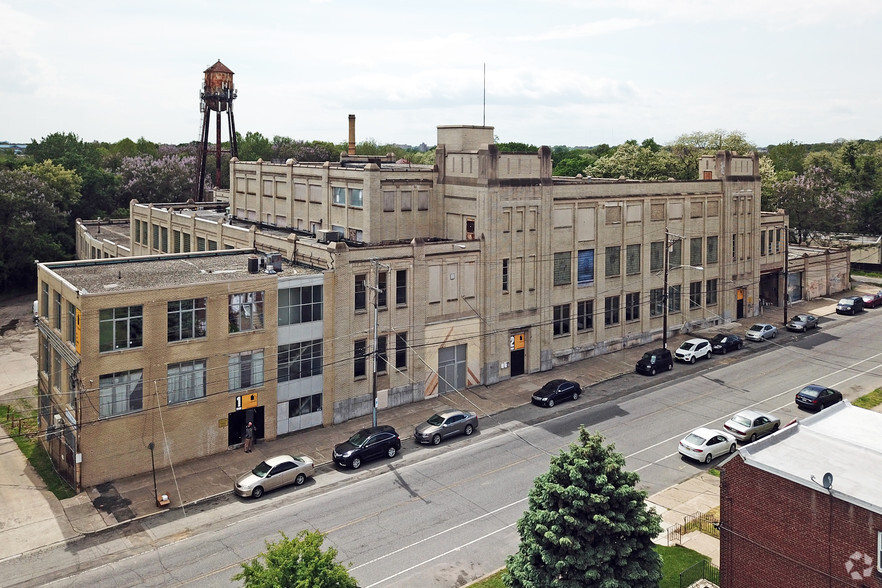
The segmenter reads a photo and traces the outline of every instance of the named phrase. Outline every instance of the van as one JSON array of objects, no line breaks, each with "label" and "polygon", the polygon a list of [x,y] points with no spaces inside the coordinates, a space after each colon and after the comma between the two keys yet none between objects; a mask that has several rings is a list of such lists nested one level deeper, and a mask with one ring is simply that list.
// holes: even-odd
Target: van
[{"label": "van", "polygon": [[836,307],[836,314],[849,314],[854,315],[864,310],[864,302],[862,296],[852,296],[840,299]]},{"label": "van", "polygon": [[646,352],[636,364],[635,368],[637,373],[644,373],[650,375],[655,375],[658,371],[673,370],[673,357],[670,351],[665,348],[658,348]]}]

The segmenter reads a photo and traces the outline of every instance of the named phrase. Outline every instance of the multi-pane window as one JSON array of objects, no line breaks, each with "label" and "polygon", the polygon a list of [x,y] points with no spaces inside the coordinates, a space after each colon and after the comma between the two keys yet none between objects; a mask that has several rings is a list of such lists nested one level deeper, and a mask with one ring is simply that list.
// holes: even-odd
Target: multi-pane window
[{"label": "multi-pane window", "polygon": [[52,384],[55,389],[60,392],[62,391],[62,360],[61,356],[57,351],[53,351],[52,358]]},{"label": "multi-pane window", "polygon": [[553,307],[553,336],[569,335],[570,331],[570,307],[569,303],[564,305],[558,305]]},{"label": "multi-pane window", "polygon": [[708,306],[717,304],[717,279],[711,279],[706,281],[706,304]]},{"label": "multi-pane window", "polygon": [[293,288],[280,289],[278,295],[278,325],[283,326],[323,320],[323,285],[318,285]]},{"label": "multi-pane window", "polygon": [[567,251],[568,252],[558,252],[554,253],[554,286],[570,284],[571,282],[571,252]]},{"label": "multi-pane window", "polygon": [[396,270],[396,305],[402,306],[407,304],[407,270]]},{"label": "multi-pane window", "polygon": [[254,350],[229,355],[228,363],[229,387],[230,391],[262,386],[264,381],[264,354],[263,350]]},{"label": "multi-pane window", "polygon": [[194,400],[206,396],[206,359],[199,359],[168,365],[168,378],[167,382],[168,404],[172,404]]},{"label": "multi-pane window", "polygon": [[191,250],[191,235],[188,233],[183,233],[183,252],[190,252]]},{"label": "multi-pane window", "polygon": [[621,275],[621,246],[611,246],[605,248],[605,277],[612,277]]},{"label": "multi-pane window", "polygon": [[737,260],[737,235],[733,233],[732,238],[732,260],[733,262]]},{"label": "multi-pane window", "polygon": [[387,272],[379,272],[378,277],[377,290],[376,294],[377,298],[377,308],[387,308]]},{"label": "multi-pane window", "polygon": [[323,364],[323,345],[321,340],[313,340],[279,346],[277,359],[278,367],[278,382],[286,382],[322,374]]},{"label": "multi-pane window", "polygon": [[588,250],[582,250],[578,251],[577,268],[577,285],[587,285],[594,282],[594,252],[593,248]]},{"label": "multi-pane window", "polygon": [[363,190],[358,188],[350,188],[349,191],[349,205],[355,207],[363,207]]},{"label": "multi-pane window", "polygon": [[655,288],[650,290],[650,316],[653,317],[662,316],[664,312],[664,288]]},{"label": "multi-pane window", "polygon": [[354,342],[354,350],[353,354],[354,362],[354,378],[364,377],[366,374],[367,342],[365,338]]},{"label": "multi-pane window", "polygon": [[322,394],[319,393],[298,398],[289,401],[289,418],[297,417],[313,413],[322,411]]},{"label": "multi-pane window", "polygon": [[367,298],[366,293],[366,274],[355,274],[354,293],[354,309],[357,311],[366,309]]},{"label": "multi-pane window", "polygon": [[48,338],[41,334],[40,337],[41,350],[40,357],[40,371],[48,376],[50,369],[50,362],[51,348],[49,344]]},{"label": "multi-pane window", "polygon": [[233,333],[238,332],[262,329],[264,325],[264,291],[250,292],[233,294],[229,295],[229,332]]},{"label": "multi-pane window", "polygon": [[605,306],[604,321],[606,326],[618,325],[620,321],[620,296],[612,296],[605,299]]},{"label": "multi-pane window", "polygon": [[718,236],[708,236],[706,239],[706,249],[707,247],[706,263],[710,264],[718,262]]},{"label": "multi-pane window", "polygon": [[207,328],[206,315],[207,298],[202,298],[184,300],[170,301],[167,305],[167,333],[169,342],[205,337]]},{"label": "multi-pane window", "polygon": [[206,251],[206,239],[203,237],[198,237],[197,235],[197,251],[202,252],[202,251]]},{"label": "multi-pane window", "polygon": [[[760,248],[761,256],[765,256],[767,255],[766,248],[766,236],[767,232],[765,231],[760,231],[760,235],[761,239]],[[769,253],[771,253],[770,250]]]},{"label": "multi-pane window", "polygon": [[53,325],[56,329],[61,330],[62,322],[62,297],[60,292],[53,292],[54,304],[54,308]]},{"label": "multi-pane window", "polygon": [[680,239],[676,239],[671,243],[669,253],[669,267],[676,267],[682,265],[682,242]]},{"label": "multi-pane window", "polygon": [[395,338],[396,343],[395,350],[395,367],[400,370],[407,368],[407,352],[408,348],[407,343],[407,333],[396,333]]},{"label": "multi-pane window", "polygon": [[626,273],[630,275],[641,273],[641,244],[629,244],[626,249]]},{"label": "multi-pane window", "polygon": [[142,347],[143,322],[142,305],[129,307],[122,307],[110,309],[103,309],[99,311],[99,351],[102,352],[122,349]]},{"label": "multi-pane window", "polygon": [[627,293],[625,299],[625,321],[632,321],[639,320],[640,312],[640,292],[634,292],[632,293]]},{"label": "multi-pane window", "polygon": [[130,370],[132,371],[119,372],[103,375],[99,379],[99,418],[106,418],[142,410],[143,402],[142,370]]},{"label": "multi-pane window", "polygon": [[502,261],[502,292],[509,292],[509,259],[505,257]]},{"label": "multi-pane window", "polygon": [[167,253],[168,251],[168,231],[167,227],[162,227],[161,230],[161,248],[160,246],[162,252]]},{"label": "multi-pane window", "polygon": [[387,342],[387,338],[384,334],[377,337],[377,348],[376,352],[377,356],[377,373],[382,374],[387,372],[388,361]]},{"label": "multi-pane window", "polygon": [[76,344],[77,322],[76,318],[77,316],[77,310],[74,304],[69,301],[67,305],[68,309],[68,318],[67,341]]},{"label": "multi-pane window", "polygon": [[701,306],[701,291],[702,281],[690,282],[689,304],[689,308],[693,309],[697,308]]},{"label": "multi-pane window", "polygon": [[701,266],[702,264],[703,239],[700,237],[690,239],[690,265],[695,266]]},{"label": "multi-pane window", "polygon": [[346,189],[342,187],[332,187],[333,200],[333,204],[342,205],[346,205]]},{"label": "multi-pane window", "polygon": [[159,225],[155,224],[152,224],[152,238],[151,249],[158,250],[160,245],[159,234]]},{"label": "multi-pane window", "polygon": [[669,287],[668,300],[668,312],[679,312],[681,309],[681,285],[675,285]]},{"label": "multi-pane window", "polygon": [[654,272],[657,271],[662,271],[664,268],[664,242],[660,241],[650,243],[650,270]]},{"label": "multi-pane window", "polygon": [[584,300],[577,303],[577,331],[585,331],[593,329],[594,300]]},{"label": "multi-pane window", "polygon": [[48,318],[49,314],[49,286],[47,282],[42,282],[41,295],[41,304],[40,313],[43,318]]}]

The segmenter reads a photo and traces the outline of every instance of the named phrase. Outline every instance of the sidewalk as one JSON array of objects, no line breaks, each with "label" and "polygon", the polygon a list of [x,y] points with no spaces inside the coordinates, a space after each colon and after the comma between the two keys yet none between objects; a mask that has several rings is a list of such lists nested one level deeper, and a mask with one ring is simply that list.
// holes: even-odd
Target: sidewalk
[{"label": "sidewalk", "polygon": [[[263,458],[280,454],[309,455],[314,459],[322,476],[335,469],[330,464],[333,447],[359,429],[371,425],[372,416],[367,415],[338,425],[298,432],[273,441],[256,443],[252,454],[232,450],[156,470],[156,486],[159,492],[170,495],[171,505],[162,509],[156,505],[152,472],[112,481],[87,490],[72,498],[58,502],[50,495],[55,507],[37,504],[22,511],[32,513],[30,519],[6,507],[0,514],[0,547],[0,560],[79,536],[100,532],[134,520],[152,516],[172,509],[194,505],[231,492],[235,478],[252,468]],[[551,378],[572,379],[587,387],[623,374],[633,372],[635,363],[648,348],[661,345],[656,341],[649,345],[632,347],[606,355],[590,358],[546,372],[525,375],[487,387],[475,387],[464,392],[380,411],[382,423],[394,426],[404,440],[412,436],[413,427],[442,408],[451,407],[477,411],[481,417],[530,403],[530,394]],[[719,493],[690,484],[692,480],[652,496],[653,501],[682,522],[682,516],[714,507],[714,499],[696,503],[697,498],[715,495],[717,505]],[[6,363],[8,352],[0,356],[0,400],[17,390],[35,385],[36,361],[30,356],[30,367],[24,369],[19,363],[12,368]],[[714,331],[742,333],[754,322],[769,322],[783,328],[783,308],[765,306],[762,316],[747,319],[744,324],[735,322],[724,324],[714,329],[669,337],[668,347],[674,349],[687,338],[712,335]],[[799,313],[835,314],[835,300],[830,297],[792,304],[788,309],[788,319]],[[30,468],[19,465],[8,467],[0,461],[0,489],[8,486],[26,488],[33,494],[33,480],[16,479],[15,471]],[[57,519],[52,532],[33,532],[33,525],[39,517]],[[719,545],[704,547],[698,541],[688,546],[714,557],[719,557]],[[877,291],[878,285],[856,284],[859,292]],[[33,338],[31,350],[36,350],[36,332],[31,325],[28,335]],[[22,457],[18,451],[2,451]]]}]

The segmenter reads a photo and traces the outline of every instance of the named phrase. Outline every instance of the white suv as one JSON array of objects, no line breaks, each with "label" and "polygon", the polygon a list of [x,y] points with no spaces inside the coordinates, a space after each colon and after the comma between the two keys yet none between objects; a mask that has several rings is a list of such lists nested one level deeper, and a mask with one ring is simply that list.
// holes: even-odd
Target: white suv
[{"label": "white suv", "polygon": [[675,358],[684,362],[695,363],[697,359],[705,358],[709,360],[711,352],[711,345],[708,340],[700,338],[694,338],[686,341],[675,351]]}]

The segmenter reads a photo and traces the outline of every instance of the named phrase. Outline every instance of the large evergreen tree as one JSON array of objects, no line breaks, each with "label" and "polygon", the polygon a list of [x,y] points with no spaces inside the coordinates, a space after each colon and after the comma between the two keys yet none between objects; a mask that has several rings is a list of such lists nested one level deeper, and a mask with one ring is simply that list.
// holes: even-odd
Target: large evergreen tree
[{"label": "large evergreen tree", "polygon": [[591,434],[581,426],[578,441],[552,459],[549,471],[537,478],[529,496],[529,508],[517,524],[521,539],[518,552],[508,558],[505,583],[512,588],[582,588],[586,587],[615,588],[657,587],[661,578],[661,559],[653,547],[652,539],[661,533],[660,516],[646,507],[646,493],[636,488],[639,475],[623,470],[625,459],[611,445],[605,446],[601,434]]}]

